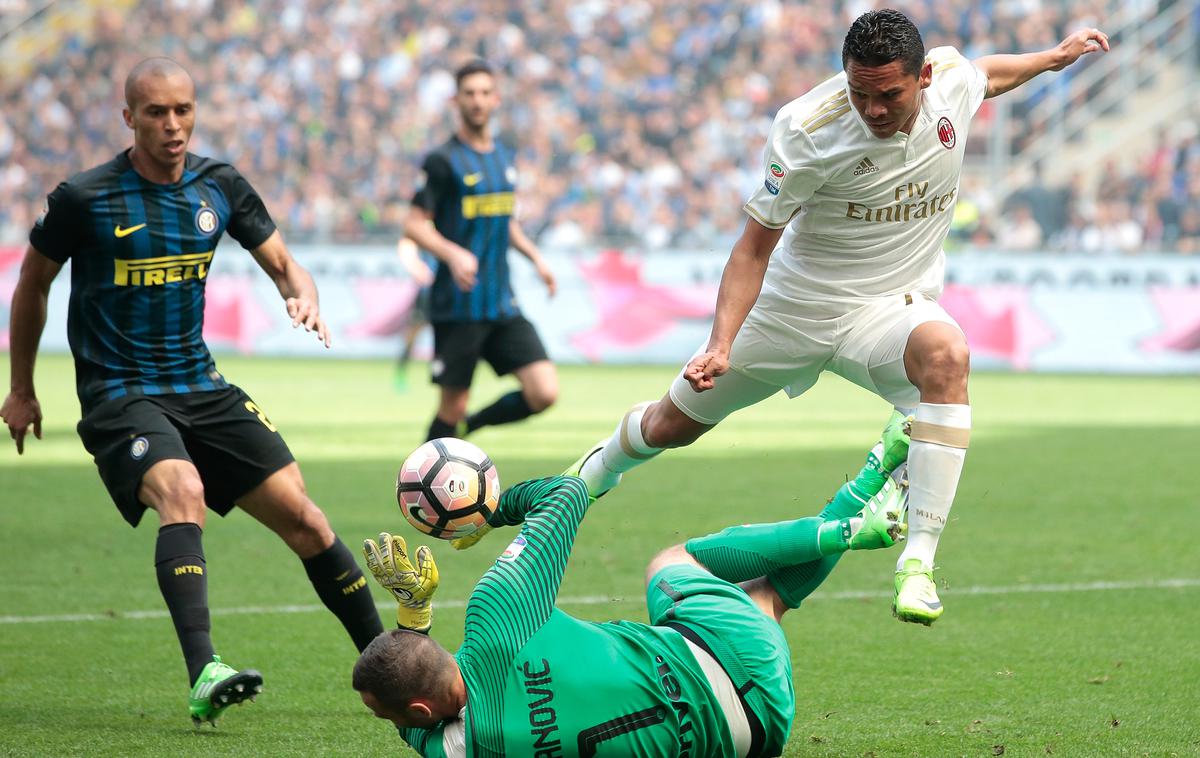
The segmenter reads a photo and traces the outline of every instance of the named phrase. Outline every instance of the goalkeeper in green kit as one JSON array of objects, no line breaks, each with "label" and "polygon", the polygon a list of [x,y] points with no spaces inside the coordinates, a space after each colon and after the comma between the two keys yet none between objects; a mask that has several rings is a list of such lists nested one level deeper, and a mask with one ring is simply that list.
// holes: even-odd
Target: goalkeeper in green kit
[{"label": "goalkeeper in green kit", "polygon": [[894,418],[857,478],[843,486],[818,516],[770,524],[737,526],[666,549],[651,560],[646,573],[649,624],[621,621],[598,623],[579,620],[555,608],[556,597],[578,527],[592,501],[583,482],[571,474],[522,482],[503,492],[490,526],[523,525],[518,535],[476,585],[467,604],[464,643],[453,656],[427,635],[438,574],[429,548],[421,546],[410,559],[403,539],[385,533],[363,545],[370,571],[400,602],[398,618],[402,628],[379,635],[362,653],[353,671],[353,686],[376,716],[393,721],[405,741],[427,757],[501,756],[551,758],[578,756],[778,756],[787,740],[795,710],[790,651],[778,621],[823,582],[844,551],[890,547],[901,533],[908,491],[902,477],[908,444],[901,418]]}]

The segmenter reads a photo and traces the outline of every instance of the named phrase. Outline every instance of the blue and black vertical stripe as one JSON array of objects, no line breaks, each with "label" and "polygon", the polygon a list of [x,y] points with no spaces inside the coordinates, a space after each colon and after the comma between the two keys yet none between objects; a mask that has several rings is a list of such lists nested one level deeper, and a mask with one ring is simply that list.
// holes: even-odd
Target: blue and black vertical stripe
[{"label": "blue and black vertical stripe", "polygon": [[415,201],[429,208],[439,234],[473,252],[478,261],[477,284],[470,292],[463,292],[455,284],[446,265],[439,265],[431,295],[431,322],[471,322],[504,320],[521,314],[514,298],[508,261],[509,227],[513,209],[515,169],[512,150],[499,143],[489,153],[481,153],[467,146],[455,137],[426,158],[427,184]]},{"label": "blue and black vertical stripe", "polygon": [[[127,395],[158,395],[215,390],[226,386],[203,340],[205,282],[216,246],[239,204],[229,195],[238,174],[226,164],[189,155],[182,180],[170,185],[155,184],[139,176],[123,152],[110,162],[76,176],[52,193],[45,221],[35,228],[29,237],[35,249],[60,263],[72,259],[72,284],[67,333],[75,357],[78,393],[85,412],[99,402]],[[238,227],[252,229],[258,245],[275,229],[263,209],[254,223]]]}]

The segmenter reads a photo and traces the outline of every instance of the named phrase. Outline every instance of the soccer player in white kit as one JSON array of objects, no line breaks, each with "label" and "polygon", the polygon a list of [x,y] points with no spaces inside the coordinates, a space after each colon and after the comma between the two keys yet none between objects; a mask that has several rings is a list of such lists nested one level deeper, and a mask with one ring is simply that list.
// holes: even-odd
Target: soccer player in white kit
[{"label": "soccer player in white kit", "polygon": [[682,370],[663,400],[636,406],[625,415],[612,437],[586,453],[568,472],[581,474],[594,498],[616,485],[622,473],[654,457],[665,448],[688,445],[734,411],[761,401],[783,388],[792,399],[809,389],[824,370],[836,373],[889,401],[902,415],[912,415],[909,472],[908,541],[897,565],[893,611],[900,620],[930,624],[943,613],[932,576],[936,545],[949,515],[972,427],[967,390],[970,351],[959,326],[936,302],[945,281],[943,244],[954,212],[970,120],[984,99],[1005,93],[1043,72],[1060,70],[1087,53],[1109,49],[1107,36],[1095,28],[1078,31],[1050,50],[1018,55],[989,55],[970,62],[951,46],[925,51],[918,29],[899,11],[886,9],[862,14],[849,28],[842,51],[843,71],[785,106],[776,116],[766,148],[764,182],[744,206],[749,217],[724,269],[710,339]]}]

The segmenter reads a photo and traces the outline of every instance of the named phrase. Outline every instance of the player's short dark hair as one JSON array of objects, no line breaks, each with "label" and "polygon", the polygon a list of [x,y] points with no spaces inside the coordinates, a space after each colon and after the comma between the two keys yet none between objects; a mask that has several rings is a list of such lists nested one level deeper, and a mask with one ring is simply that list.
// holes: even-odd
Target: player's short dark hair
[{"label": "player's short dark hair", "polygon": [[395,629],[380,634],[364,649],[353,669],[352,686],[357,692],[368,692],[383,705],[394,711],[402,711],[416,698],[439,696],[451,687],[454,677],[453,656],[439,644],[426,635],[406,629]]},{"label": "player's short dark hair", "polygon": [[919,30],[903,13],[893,9],[882,9],[861,14],[852,24],[846,34],[842,50],[843,69],[850,60],[865,66],[882,66],[897,60],[902,61],[902,69],[906,74],[919,75],[925,59],[925,48]]},{"label": "player's short dark hair", "polygon": [[482,59],[474,59],[457,68],[455,75],[456,88],[461,88],[463,80],[468,76],[479,73],[485,73],[491,76],[495,77],[495,71],[491,64]]}]

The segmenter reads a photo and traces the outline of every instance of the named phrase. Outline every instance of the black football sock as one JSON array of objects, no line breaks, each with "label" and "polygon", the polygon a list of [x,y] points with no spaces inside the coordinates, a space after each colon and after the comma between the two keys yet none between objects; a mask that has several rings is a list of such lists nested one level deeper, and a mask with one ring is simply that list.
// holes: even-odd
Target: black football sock
[{"label": "black football sock", "polygon": [[335,542],[322,553],[302,561],[307,574],[322,602],[339,619],[360,652],[377,636],[384,630],[364,576],[347,547],[335,536]]},{"label": "black football sock", "polygon": [[196,523],[178,523],[161,527],[158,534],[155,555],[155,565],[159,587],[175,627],[188,671],[190,684],[194,684],[205,665],[212,661],[214,652],[210,635],[210,616],[207,601],[207,572],[202,543],[202,531]]},{"label": "black football sock", "polygon": [[513,391],[497,399],[494,403],[467,417],[467,432],[472,432],[482,427],[509,423],[525,419],[534,413],[526,401],[521,391]]},{"label": "black football sock", "polygon": [[435,416],[429,428],[426,441],[446,437],[456,437],[456,425],[442,420],[440,417]]}]

